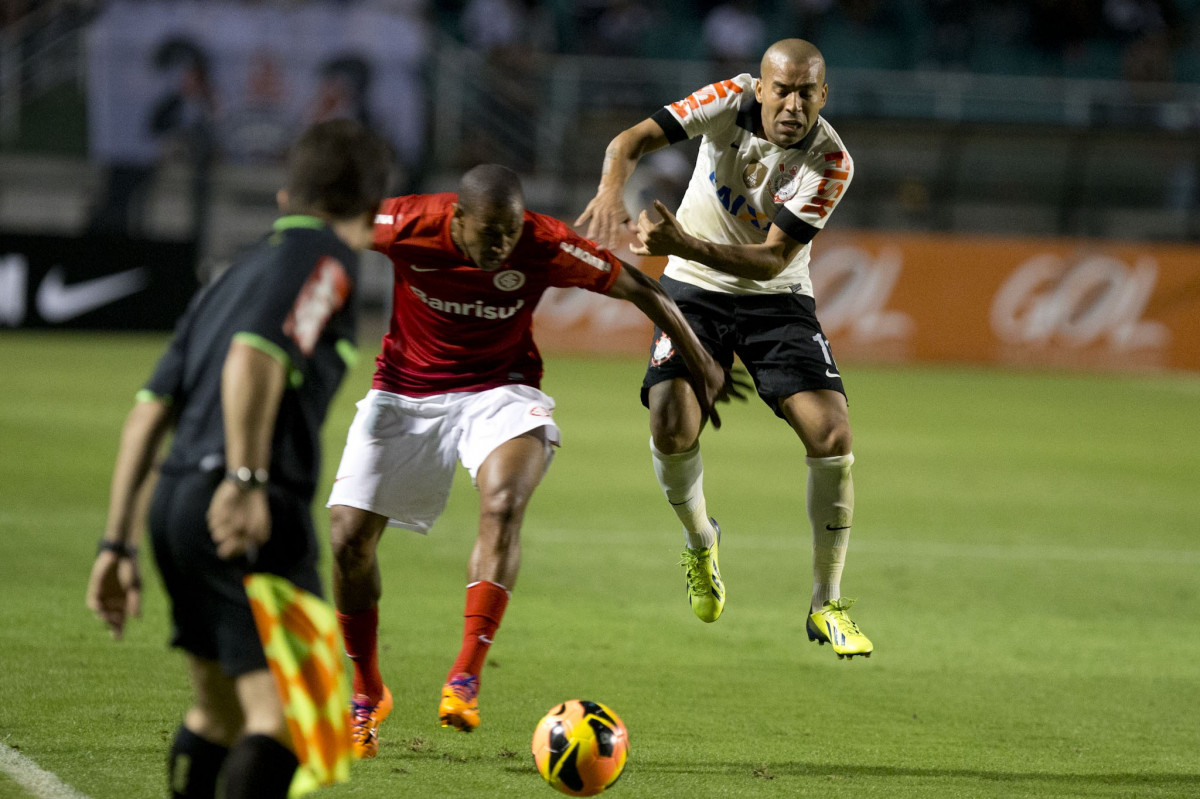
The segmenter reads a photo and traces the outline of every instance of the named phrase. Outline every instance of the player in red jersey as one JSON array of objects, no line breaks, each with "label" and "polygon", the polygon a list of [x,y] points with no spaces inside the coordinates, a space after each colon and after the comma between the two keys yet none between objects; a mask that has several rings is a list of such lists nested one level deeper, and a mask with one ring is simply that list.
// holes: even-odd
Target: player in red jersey
[{"label": "player in red jersey", "polygon": [[376,636],[381,582],[375,550],[387,525],[426,533],[445,507],[457,460],[467,468],[481,496],[478,536],[469,563],[463,644],[442,688],[440,724],[469,732],[479,724],[477,697],[481,668],[506,606],[520,566],[519,533],[525,510],[560,441],[552,415],[554,401],[539,390],[543,365],[532,335],[532,312],[546,288],[575,286],[630,301],[670,335],[693,376],[692,383],[706,415],[716,402],[741,394],[701,345],[660,285],[555,219],[525,210],[518,175],[501,165],[481,165],[464,174],[458,194],[405,196],[385,200],[376,219],[374,247],[392,259],[395,276],[392,316],[371,389],[358,406],[330,499],[334,594],[349,656],[354,661],[354,740],[359,757],[373,757],[378,751],[378,726],[391,710],[392,700],[378,669]]}]

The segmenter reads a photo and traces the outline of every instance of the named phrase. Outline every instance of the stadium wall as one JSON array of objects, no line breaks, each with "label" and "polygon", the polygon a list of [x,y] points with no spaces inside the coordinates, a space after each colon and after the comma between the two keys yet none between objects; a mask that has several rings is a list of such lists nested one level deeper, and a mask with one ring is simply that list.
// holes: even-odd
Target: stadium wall
[{"label": "stadium wall", "polygon": [[[820,319],[838,357],[846,361],[894,363],[939,362],[1130,371],[1200,370],[1200,246],[1086,240],[913,235],[829,231],[815,242],[811,268]],[[551,290],[536,315],[538,344],[547,352],[646,352],[650,342],[650,325],[633,306],[582,292]],[[648,259],[640,266],[650,274],[661,274],[663,259]]]}]

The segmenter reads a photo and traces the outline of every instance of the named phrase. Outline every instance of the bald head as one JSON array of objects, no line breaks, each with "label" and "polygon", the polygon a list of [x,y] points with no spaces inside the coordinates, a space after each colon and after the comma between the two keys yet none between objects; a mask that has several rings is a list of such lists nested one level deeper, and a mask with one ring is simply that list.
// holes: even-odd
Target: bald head
[{"label": "bald head", "polygon": [[825,76],[825,64],[823,56],[817,47],[806,40],[795,38],[790,38],[777,41],[766,50],[760,63],[760,75],[765,77],[769,72],[773,74],[785,64],[801,65],[813,60],[820,61],[820,79],[823,83]]},{"label": "bald head", "polygon": [[781,40],[771,45],[764,54],[760,66],[761,76],[755,85],[755,96],[761,105],[762,135],[774,144],[786,148],[797,144],[812,130],[827,99],[828,87],[825,81],[825,61],[819,50],[808,41],[793,38]]},{"label": "bald head", "polygon": [[520,215],[524,209],[523,193],[519,177],[513,170],[498,164],[482,164],[467,171],[461,179],[458,194],[458,204],[464,213],[471,216],[487,215],[500,210],[508,210]]},{"label": "bald head", "polygon": [[482,164],[465,173],[461,179],[451,232],[462,250],[483,271],[496,271],[502,267],[520,239],[524,223],[524,202],[519,177],[512,169],[496,164]]}]

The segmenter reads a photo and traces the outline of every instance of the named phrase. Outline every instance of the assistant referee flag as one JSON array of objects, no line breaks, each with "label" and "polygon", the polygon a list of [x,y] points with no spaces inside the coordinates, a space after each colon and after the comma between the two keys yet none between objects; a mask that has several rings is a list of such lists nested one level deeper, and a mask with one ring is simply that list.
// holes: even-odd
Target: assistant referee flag
[{"label": "assistant referee flag", "polygon": [[318,597],[275,575],[259,573],[246,575],[244,583],[267,660],[281,698],[295,753],[300,763],[289,792],[289,797],[299,797],[321,786],[347,781],[352,757],[349,710],[349,690],[343,665],[341,640],[334,609]]}]

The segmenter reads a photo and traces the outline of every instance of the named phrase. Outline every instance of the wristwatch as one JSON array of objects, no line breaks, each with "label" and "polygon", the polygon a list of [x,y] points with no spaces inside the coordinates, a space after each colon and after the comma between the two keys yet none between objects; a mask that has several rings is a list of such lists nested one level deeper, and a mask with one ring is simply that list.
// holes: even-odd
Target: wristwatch
[{"label": "wristwatch", "polygon": [[245,466],[235,469],[230,469],[226,471],[225,479],[231,481],[243,492],[264,488],[269,480],[269,471],[263,468],[255,469]]}]

